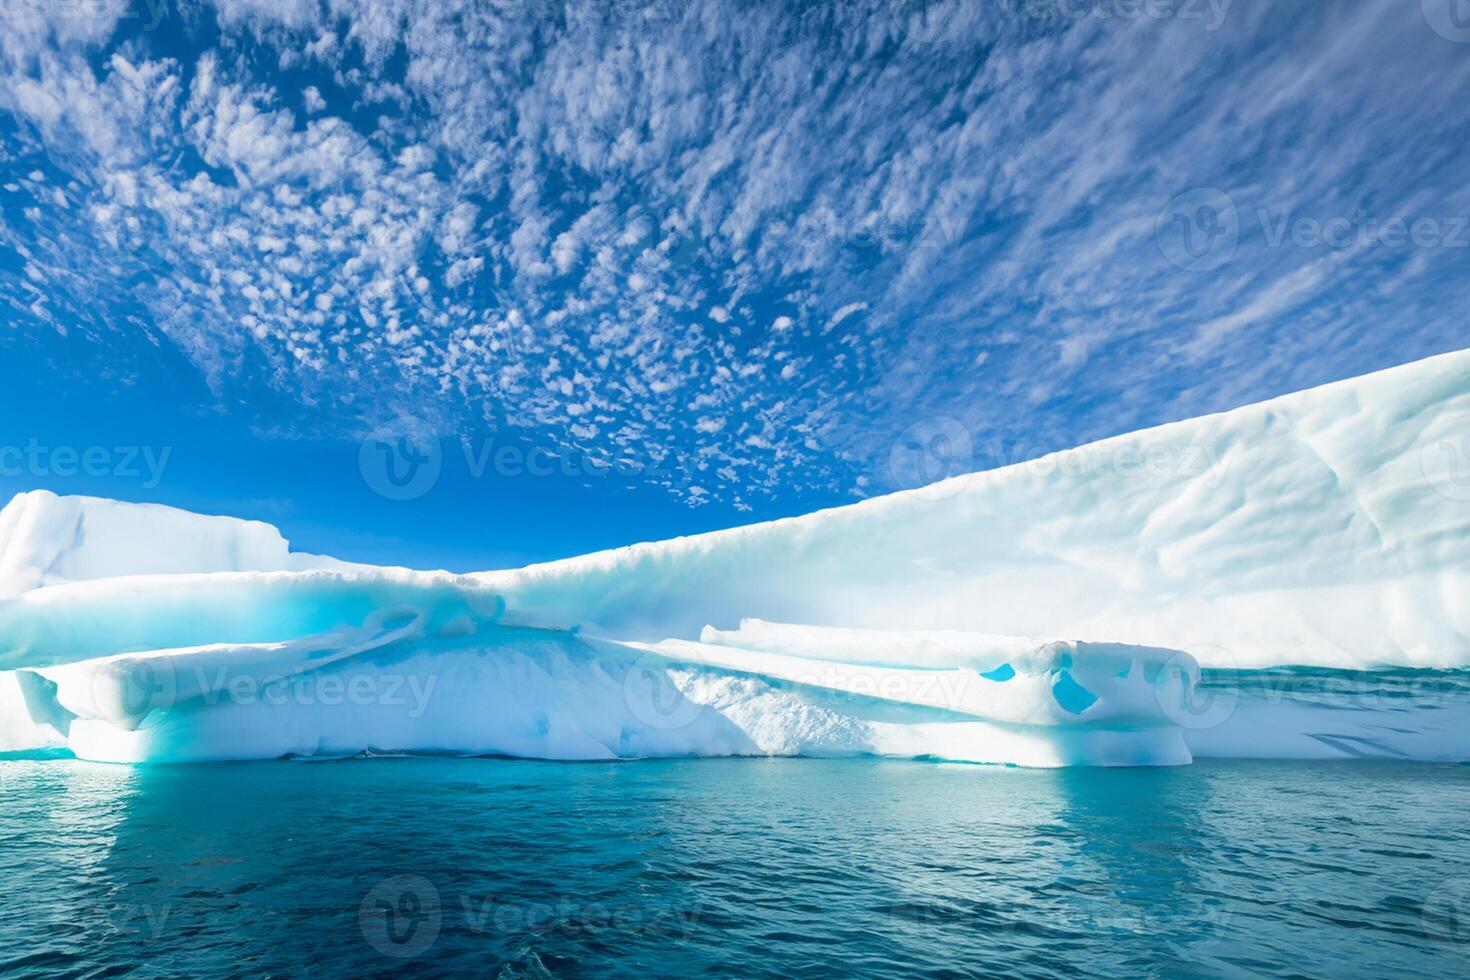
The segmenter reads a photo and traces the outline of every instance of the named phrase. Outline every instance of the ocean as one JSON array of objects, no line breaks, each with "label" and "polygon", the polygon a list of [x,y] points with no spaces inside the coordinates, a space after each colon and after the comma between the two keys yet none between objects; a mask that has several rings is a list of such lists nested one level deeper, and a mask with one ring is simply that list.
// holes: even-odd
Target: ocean
[{"label": "ocean", "polygon": [[66,760],[0,762],[0,976],[15,977],[376,975],[594,978],[705,975],[746,977],[1199,976],[1424,976],[1466,973],[1470,953],[1470,766],[1397,762],[1202,761],[1179,768],[1045,770],[871,759],[718,759],[601,763],[408,758],[123,767]]}]

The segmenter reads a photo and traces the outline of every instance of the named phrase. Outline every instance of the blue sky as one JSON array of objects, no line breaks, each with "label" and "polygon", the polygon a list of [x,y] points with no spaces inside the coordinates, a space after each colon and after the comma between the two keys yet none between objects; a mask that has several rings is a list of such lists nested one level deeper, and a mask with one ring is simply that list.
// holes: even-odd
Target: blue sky
[{"label": "blue sky", "polygon": [[1465,346],[1470,265],[1470,22],[1453,1],[1268,3],[1239,0],[1089,0],[635,3],[630,0],[167,2],[163,0],[5,0],[0,18],[0,494],[41,486],[269,519],[300,547],[365,560],[467,568],[501,566],[811,510],[1157,423],[1213,411]]}]

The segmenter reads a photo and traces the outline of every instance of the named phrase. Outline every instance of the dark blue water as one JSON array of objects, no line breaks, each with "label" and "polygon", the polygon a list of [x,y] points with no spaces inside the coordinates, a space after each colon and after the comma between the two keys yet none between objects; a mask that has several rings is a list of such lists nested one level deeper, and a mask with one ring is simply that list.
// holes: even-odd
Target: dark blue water
[{"label": "dark blue water", "polygon": [[823,976],[1162,975],[1427,976],[1470,970],[1470,767],[1389,763],[1202,763],[1174,769],[1036,771],[869,760],[701,760],[603,765],[477,760],[378,760],[123,768],[68,761],[0,763],[0,976],[472,975],[492,977]]}]

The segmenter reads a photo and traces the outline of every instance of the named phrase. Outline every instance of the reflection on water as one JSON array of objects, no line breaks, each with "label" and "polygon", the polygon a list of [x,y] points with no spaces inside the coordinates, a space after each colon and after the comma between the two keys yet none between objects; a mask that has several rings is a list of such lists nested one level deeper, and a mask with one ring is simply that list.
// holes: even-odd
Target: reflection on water
[{"label": "reflection on water", "polygon": [[1470,767],[1405,764],[1205,763],[1174,769],[1036,771],[868,760],[703,760],[606,765],[425,759],[126,768],[67,762],[0,762],[0,975],[52,976],[98,972],[215,976],[301,973],[306,962],[327,975],[476,973],[494,976],[642,976],[713,972],[742,976],[1059,975],[1101,971],[1167,975],[1254,972],[1409,976],[1463,971],[1470,962]]}]

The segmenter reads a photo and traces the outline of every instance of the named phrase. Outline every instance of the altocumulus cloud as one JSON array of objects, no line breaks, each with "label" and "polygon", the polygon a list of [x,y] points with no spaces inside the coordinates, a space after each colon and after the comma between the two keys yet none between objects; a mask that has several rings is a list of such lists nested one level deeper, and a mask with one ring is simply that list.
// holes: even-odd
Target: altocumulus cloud
[{"label": "altocumulus cloud", "polygon": [[[1154,5],[1155,16],[1120,16],[1118,5],[873,1],[832,4],[602,0],[349,0],[152,5],[142,0],[9,0],[0,7],[0,292],[14,345],[63,334],[79,343],[167,345],[187,358],[218,395],[254,383],[368,430],[392,413],[529,431],[569,452],[681,458],[694,478],[670,485],[688,501],[888,490],[887,451],[916,422],[953,418],[969,432],[977,466],[1388,365],[1463,344],[1465,250],[1448,233],[1470,210],[1462,147],[1470,144],[1470,47],[1434,30],[1416,3]],[[1444,235],[1398,245],[1360,229],[1433,218]],[[1304,222],[1349,222],[1355,233],[1327,243],[1297,232]]]}]

